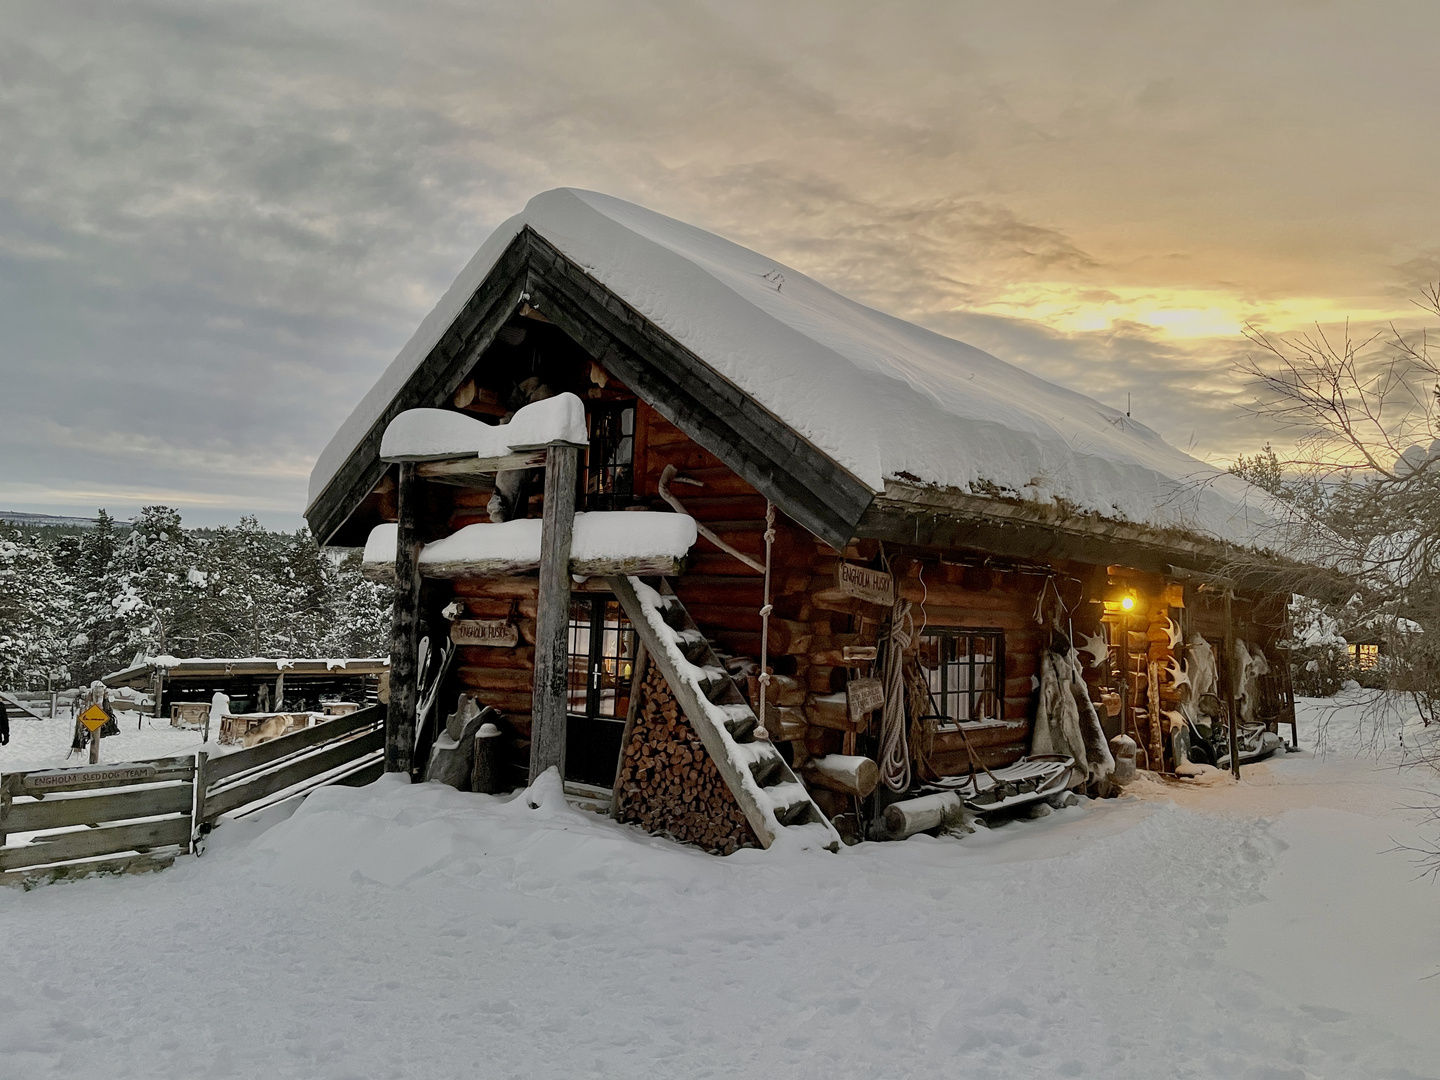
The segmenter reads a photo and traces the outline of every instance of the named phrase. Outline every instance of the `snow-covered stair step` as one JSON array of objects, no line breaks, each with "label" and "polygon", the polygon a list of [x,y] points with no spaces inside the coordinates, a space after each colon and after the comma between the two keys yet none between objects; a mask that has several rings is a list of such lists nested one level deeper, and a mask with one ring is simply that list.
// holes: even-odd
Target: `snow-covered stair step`
[{"label": "snow-covered stair step", "polygon": [[607,579],[644,646],[665,679],[764,848],[779,843],[838,851],[841,838],[772,743],[753,738],[760,722],[687,610],[662,580],[660,592],[632,576],[617,576]]}]

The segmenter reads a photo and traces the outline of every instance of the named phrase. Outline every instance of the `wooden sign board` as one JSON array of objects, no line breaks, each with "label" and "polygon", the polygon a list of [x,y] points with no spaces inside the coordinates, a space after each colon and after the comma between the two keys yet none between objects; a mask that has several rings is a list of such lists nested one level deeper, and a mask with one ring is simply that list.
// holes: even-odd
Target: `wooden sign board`
[{"label": "wooden sign board", "polygon": [[451,639],[456,645],[465,646],[505,647],[513,648],[519,643],[519,628],[509,620],[458,620],[451,625]]},{"label": "wooden sign board", "polygon": [[847,645],[842,647],[842,658],[847,663],[862,663],[875,661],[878,656],[878,648],[874,646],[861,646]]},{"label": "wooden sign board", "polygon": [[107,723],[110,718],[103,708],[97,705],[92,705],[83,712],[79,718],[86,728],[92,732],[97,731]]},{"label": "wooden sign board", "polygon": [[27,792],[43,792],[58,791],[81,785],[96,786],[106,783],[119,783],[149,780],[156,775],[156,767],[151,764],[100,768],[81,768],[43,772],[29,773],[24,778],[23,786]]},{"label": "wooden sign board", "polygon": [[852,722],[859,723],[875,710],[883,708],[885,702],[883,685],[880,679],[867,678],[854,680],[846,684],[846,697],[848,713]]},{"label": "wooden sign board", "polygon": [[842,561],[837,566],[837,587],[846,595],[877,605],[890,606],[894,604],[894,589],[893,578],[890,574]]}]

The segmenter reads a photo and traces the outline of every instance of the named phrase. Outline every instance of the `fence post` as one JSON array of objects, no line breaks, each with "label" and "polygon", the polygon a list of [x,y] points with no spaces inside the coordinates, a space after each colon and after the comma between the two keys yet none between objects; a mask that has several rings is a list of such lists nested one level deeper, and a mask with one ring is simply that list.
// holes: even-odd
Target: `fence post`
[{"label": "fence post", "polygon": [[203,824],[206,787],[206,767],[208,759],[208,752],[201,750],[196,753],[193,787],[190,850],[198,856],[201,852],[199,847],[200,835]]}]

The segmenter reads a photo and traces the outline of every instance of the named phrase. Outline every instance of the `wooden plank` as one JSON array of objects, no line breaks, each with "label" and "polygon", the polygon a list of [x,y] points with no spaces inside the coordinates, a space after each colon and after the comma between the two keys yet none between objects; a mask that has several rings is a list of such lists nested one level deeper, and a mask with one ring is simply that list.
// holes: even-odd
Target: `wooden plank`
[{"label": "wooden plank", "polygon": [[532,739],[530,751],[529,779],[532,783],[551,766],[563,769],[566,736],[569,667],[568,638],[571,576],[569,571],[575,509],[575,494],[578,451],[573,446],[557,445],[548,449],[549,461],[545,475],[532,702]]},{"label": "wooden plank", "polygon": [[37,885],[104,874],[132,874],[158,871],[173,865],[177,852],[159,854],[149,853],[129,855],[114,859],[102,859],[85,862],[64,864],[50,867],[22,869],[0,873],[0,886],[31,888]]},{"label": "wooden plank", "polygon": [[[684,560],[664,554],[639,557],[573,558],[569,561],[570,574],[584,577],[599,577],[620,574],[635,576],[674,576],[683,572]],[[540,560],[486,559],[470,558],[443,561],[427,560],[419,566],[423,577],[438,580],[502,578],[538,572]]]},{"label": "wooden plank", "polygon": [[355,771],[331,782],[336,786],[361,787],[373,782],[383,776],[383,756],[378,756],[374,761],[366,764]]},{"label": "wooden plank", "polygon": [[496,472],[545,467],[545,456],[543,451],[525,450],[511,453],[503,456],[486,458],[477,457],[453,458],[416,462],[418,475],[424,479],[442,482],[455,482],[493,476]]},{"label": "wooden plank", "polygon": [[386,731],[377,730],[298,759],[272,771],[262,773],[206,793],[203,815],[204,820],[211,821],[223,814],[251,802],[255,802],[364,755],[387,747]]},{"label": "wooden plank", "polygon": [[92,767],[85,766],[56,770],[35,770],[5,775],[13,794],[42,795],[47,793],[74,792],[173,781],[189,780],[193,775],[193,760],[188,758],[169,758]]},{"label": "wooden plank", "polygon": [[418,692],[418,648],[421,629],[420,601],[423,581],[417,564],[423,545],[420,533],[420,521],[424,504],[424,494],[413,462],[399,465],[398,520],[395,565],[395,584],[390,641],[390,693],[386,723],[386,771],[412,774]]},{"label": "wooden plank", "polygon": [[322,744],[342,738],[380,723],[383,718],[383,706],[373,705],[357,711],[231,754],[209,758],[206,767],[208,785],[212,787],[222,780]]},{"label": "wooden plank", "polygon": [[12,803],[0,824],[0,832],[28,832],[190,812],[194,788],[189,782],[158,787],[71,797],[50,797],[41,801]]},{"label": "wooden plank", "polygon": [[137,849],[189,844],[190,819],[188,815],[159,821],[105,827],[58,835],[43,842],[0,849],[0,870],[9,870],[25,867],[119,853]]}]

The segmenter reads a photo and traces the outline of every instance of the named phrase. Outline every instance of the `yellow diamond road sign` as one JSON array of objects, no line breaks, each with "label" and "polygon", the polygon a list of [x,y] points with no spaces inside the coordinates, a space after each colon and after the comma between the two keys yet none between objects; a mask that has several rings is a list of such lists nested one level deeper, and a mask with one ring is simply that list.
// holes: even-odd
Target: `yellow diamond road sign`
[{"label": "yellow diamond road sign", "polygon": [[98,731],[110,718],[103,708],[97,705],[92,705],[80,715],[81,722],[92,732]]}]

